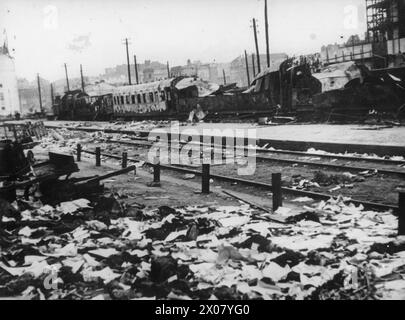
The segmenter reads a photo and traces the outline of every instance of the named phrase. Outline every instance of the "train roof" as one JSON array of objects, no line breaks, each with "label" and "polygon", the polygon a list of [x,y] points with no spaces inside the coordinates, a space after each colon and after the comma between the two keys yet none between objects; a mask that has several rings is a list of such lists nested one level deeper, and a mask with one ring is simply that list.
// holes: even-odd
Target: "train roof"
[{"label": "train roof", "polygon": [[204,97],[213,94],[219,90],[220,89],[220,85],[206,81],[204,81],[198,78],[190,77],[188,77],[181,80],[175,85],[176,89],[181,90],[191,87],[197,87],[198,91],[199,97]]}]

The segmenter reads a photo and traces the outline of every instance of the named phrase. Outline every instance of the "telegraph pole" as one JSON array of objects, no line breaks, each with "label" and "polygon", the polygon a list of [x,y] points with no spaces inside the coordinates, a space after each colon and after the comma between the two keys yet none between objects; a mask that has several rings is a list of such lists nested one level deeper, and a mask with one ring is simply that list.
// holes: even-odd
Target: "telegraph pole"
[{"label": "telegraph pole", "polygon": [[266,45],[267,63],[267,67],[270,68],[270,56],[269,39],[269,32],[268,15],[268,11],[267,0],[265,0],[265,22],[266,40]]},{"label": "telegraph pole", "polygon": [[167,60],[167,67],[168,79],[170,79],[170,72],[169,63]]},{"label": "telegraph pole", "polygon": [[64,65],[65,69],[66,80],[67,84],[67,90],[69,93],[70,89],[68,75],[66,62]]},{"label": "telegraph pole", "polygon": [[247,74],[248,86],[250,86],[250,76],[249,71],[248,58],[246,50],[245,51],[245,58],[246,70]]},{"label": "telegraph pole", "polygon": [[84,94],[85,90],[85,86],[84,79],[83,75],[82,64],[80,64],[80,68],[81,82],[82,91]]},{"label": "telegraph pole", "polygon": [[51,98],[52,108],[54,104],[54,92],[53,85],[52,82],[50,86],[51,92]]},{"label": "telegraph pole", "polygon": [[127,59],[127,63],[128,77],[129,85],[132,85],[131,79],[130,64],[129,55],[128,42],[128,38],[126,38],[125,41],[126,51]]},{"label": "telegraph pole", "polygon": [[257,31],[256,20],[257,19],[253,18],[253,24],[254,34],[256,50],[257,60],[258,73],[262,72],[261,71],[260,60],[259,48],[258,44]]},{"label": "telegraph pole", "polygon": [[138,70],[137,61],[136,55],[134,55],[134,61],[135,69],[136,83],[139,84]]},{"label": "telegraph pole", "polygon": [[255,55],[253,52],[252,57],[252,61],[253,73],[253,77],[257,76],[256,75],[255,60]]},{"label": "telegraph pole", "polygon": [[38,90],[39,97],[40,111],[42,114],[43,110],[42,101],[41,90],[40,79],[39,74],[37,74],[37,78]]}]

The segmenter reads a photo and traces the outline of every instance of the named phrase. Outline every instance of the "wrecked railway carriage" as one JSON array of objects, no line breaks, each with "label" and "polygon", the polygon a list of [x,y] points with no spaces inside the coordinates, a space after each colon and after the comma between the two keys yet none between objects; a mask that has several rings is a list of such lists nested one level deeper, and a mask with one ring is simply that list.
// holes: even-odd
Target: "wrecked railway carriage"
[{"label": "wrecked railway carriage", "polygon": [[188,118],[193,110],[203,110],[205,116],[210,117],[216,116],[261,114],[268,115],[272,113],[267,96],[262,93],[244,93],[236,89],[234,85],[224,86],[206,82],[196,78],[179,77],[137,85],[116,87],[111,93],[95,100],[80,92],[68,92],[54,106],[54,115],[61,120],[106,120],[119,118],[124,119],[150,119],[171,118],[183,120]]},{"label": "wrecked railway carriage", "polygon": [[370,70],[364,65],[353,62],[338,63],[326,66],[314,74],[308,64],[296,62],[292,59],[288,59],[277,68],[268,69],[259,74],[252,83],[251,92],[264,93],[268,98],[272,106],[276,105],[280,114],[296,116],[299,120],[312,121],[343,120],[362,120],[370,114],[380,117],[387,115],[393,118],[405,118],[405,68],[397,68]]},{"label": "wrecked railway carriage", "polygon": [[312,121],[322,121],[334,119],[351,120],[360,120],[370,114],[387,115],[398,118],[405,116],[405,68],[370,70],[363,65],[352,62],[339,63],[328,66],[312,74],[311,66],[304,60],[288,59],[265,70],[256,77],[248,89],[238,89],[235,85],[221,86],[203,81],[197,78],[181,77],[132,86],[123,86],[112,89],[112,93],[97,97],[90,97],[79,90],[66,93],[54,107],[55,116],[60,120],[99,120],[122,119],[134,120],[153,119],[172,119],[185,120],[192,114],[198,114],[197,118],[222,119],[227,117],[240,118],[281,115],[296,116],[299,120]]},{"label": "wrecked railway carriage", "polygon": [[369,114],[381,117],[387,115],[396,118],[405,118],[405,68],[396,68],[372,70],[367,69],[364,65],[359,65],[352,62],[347,62],[328,66],[322,70],[322,72],[314,75],[322,84],[322,92],[313,96],[314,110],[314,116],[317,120],[336,119],[360,119]]}]

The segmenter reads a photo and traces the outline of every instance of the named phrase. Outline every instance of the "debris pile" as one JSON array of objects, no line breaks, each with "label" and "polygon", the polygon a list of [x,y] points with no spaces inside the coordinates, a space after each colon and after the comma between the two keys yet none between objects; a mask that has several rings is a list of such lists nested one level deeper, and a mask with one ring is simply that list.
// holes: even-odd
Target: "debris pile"
[{"label": "debris pile", "polygon": [[151,210],[127,205],[116,197],[106,196],[91,202],[85,199],[79,199],[52,206],[39,203],[13,203],[14,210],[2,216],[0,276],[0,296],[10,296],[28,299],[269,299],[388,299],[405,297],[405,239],[396,237],[397,219],[389,212],[377,213],[355,206],[342,197],[317,203],[310,207],[304,205],[301,210],[282,208],[276,213],[281,223],[273,222],[273,214],[263,214],[246,205],[230,207],[185,207],[176,209],[164,206]]},{"label": "debris pile", "polygon": [[347,152],[343,154],[344,153],[332,153],[321,150],[313,149],[315,148],[311,148],[307,150],[307,153],[311,154],[326,155],[332,155],[340,156],[355,157],[367,159],[382,159],[400,161],[405,161],[405,158],[401,156],[388,156],[382,157],[375,154],[369,154],[351,153]]},{"label": "debris pile", "polygon": [[41,141],[40,147],[48,150],[56,149],[60,152],[66,153],[70,153],[76,149],[77,144],[82,144],[89,143],[94,141],[95,137],[94,135],[90,135],[84,132],[76,132],[70,131],[67,129],[61,128],[59,129],[49,129],[48,136],[44,137]]},{"label": "debris pile", "polygon": [[299,174],[293,176],[290,184],[294,189],[303,190],[310,190],[311,188],[332,187],[329,192],[337,191],[344,188],[351,189],[355,188],[355,183],[359,183],[364,182],[366,178],[375,176],[379,172],[376,170],[365,170],[367,171],[360,172],[356,175],[349,172],[344,172],[340,174],[328,174],[322,171],[314,171],[314,178],[310,180],[304,178]]},{"label": "debris pile", "polygon": [[130,122],[126,121],[116,121],[111,123],[91,122],[78,122],[64,123],[64,126],[74,128],[94,128],[106,130],[110,130],[137,131],[150,131],[156,128],[162,128],[167,127],[171,125],[175,122],[180,125],[186,125],[186,123],[180,123],[177,121],[148,121],[134,121]]}]

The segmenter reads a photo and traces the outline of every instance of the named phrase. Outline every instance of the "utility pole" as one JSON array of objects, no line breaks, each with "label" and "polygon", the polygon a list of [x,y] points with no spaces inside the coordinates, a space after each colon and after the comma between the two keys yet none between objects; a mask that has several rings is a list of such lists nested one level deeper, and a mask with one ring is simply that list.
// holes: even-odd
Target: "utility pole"
[{"label": "utility pole", "polygon": [[131,79],[130,64],[129,55],[128,42],[128,38],[125,38],[125,43],[124,43],[126,47],[127,63],[128,77],[129,85],[132,85]]},{"label": "utility pole", "polygon": [[170,79],[171,78],[170,71],[169,63],[167,60],[167,67],[168,79]]},{"label": "utility pole", "polygon": [[223,70],[223,77],[224,85],[228,84],[226,82],[226,76],[224,68]]},{"label": "utility pole", "polygon": [[85,86],[84,79],[83,75],[82,64],[80,64],[80,68],[81,82],[82,92],[85,93]]},{"label": "utility pole", "polygon": [[37,74],[37,78],[38,90],[39,97],[40,111],[42,114],[43,110],[42,101],[41,90],[40,79],[39,74]]},{"label": "utility pole", "polygon": [[268,11],[267,0],[265,0],[265,22],[266,40],[266,45],[267,63],[267,67],[270,68],[270,57],[269,40],[269,33],[268,16]]},{"label": "utility pole", "polygon": [[355,38],[356,37],[352,36],[352,60],[355,60]]},{"label": "utility pole", "polygon": [[135,69],[136,83],[139,84],[138,70],[137,61],[136,55],[134,55],[134,61]]},{"label": "utility pole", "polygon": [[54,92],[53,85],[52,82],[50,86],[51,92],[51,98],[52,108],[54,104]]},{"label": "utility pole", "polygon": [[250,86],[250,76],[249,71],[248,58],[246,50],[245,51],[245,58],[246,70],[247,74],[248,86]]},{"label": "utility pole", "polygon": [[66,62],[64,65],[65,69],[66,80],[67,84],[67,90],[69,93],[70,89],[68,75]]},{"label": "utility pole", "polygon": [[256,75],[255,60],[255,55],[253,52],[252,56],[252,60],[253,74],[254,79]]},{"label": "utility pole", "polygon": [[256,20],[257,19],[253,18],[253,24],[254,34],[256,50],[257,60],[258,73],[262,72],[261,71],[260,60],[259,48],[258,44],[257,31]]}]

